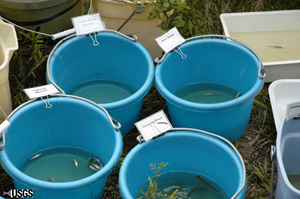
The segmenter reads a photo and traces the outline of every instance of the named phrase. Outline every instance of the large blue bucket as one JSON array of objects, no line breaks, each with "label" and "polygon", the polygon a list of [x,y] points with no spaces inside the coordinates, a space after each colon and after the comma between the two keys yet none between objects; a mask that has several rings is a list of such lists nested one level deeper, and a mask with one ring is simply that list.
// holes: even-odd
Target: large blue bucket
[{"label": "large blue bucket", "polygon": [[[157,61],[158,64],[156,68],[155,79],[156,86],[161,95],[166,99],[172,123],[174,127],[185,127],[201,129],[220,135],[233,142],[242,136],[246,130],[253,104],[254,98],[262,89],[265,75],[262,67],[261,60],[251,48],[240,42],[220,35],[218,36],[203,36],[187,39],[188,42],[181,44],[180,49],[187,57],[183,60],[184,56],[179,56],[179,49],[164,55],[162,59]],[[196,84],[197,83],[213,83],[225,85],[238,91],[243,94],[235,99],[223,102],[207,104],[188,101],[176,96],[174,93],[181,88],[188,85]]]},{"label": "large blue bucket", "polygon": [[[122,126],[122,134],[125,135],[133,128],[135,122],[138,118],[144,97],[152,86],[154,75],[154,66],[152,58],[146,49],[134,39],[117,32],[107,32],[100,32],[96,35],[76,37],[71,36],[63,40],[55,46],[48,59],[47,69],[48,81],[60,88],[67,94],[73,94],[69,92],[76,87],[85,83],[101,80],[105,81],[107,80],[117,82],[127,86],[133,91],[131,95],[118,101],[105,103],[100,103],[103,107],[107,109],[111,116],[119,121]],[[93,40],[100,43],[97,45],[93,44]],[[80,96],[83,97],[90,99],[84,96]]]},{"label": "large blue bucket", "polygon": [[[134,199],[142,184],[148,180],[148,176],[152,177],[155,176],[154,171],[149,165],[152,164],[169,163],[161,172],[161,176],[165,172],[180,171],[194,173],[203,175],[211,179],[216,182],[224,188],[231,198],[244,198],[246,191],[246,176],[244,163],[239,153],[229,141],[219,136],[206,132],[194,129],[178,129],[174,129],[162,136],[144,143],[139,144],[132,149],[125,158],[121,166],[119,177],[119,187],[123,199]],[[157,192],[163,191],[159,189]]]},{"label": "large blue bucket", "polygon": [[[76,97],[58,95],[44,100],[30,101],[24,104],[11,113],[8,118],[10,125],[2,134],[0,155],[1,165],[9,175],[13,178],[16,189],[33,189],[33,198],[54,199],[75,199],[90,198],[97,199],[102,197],[108,176],[117,165],[122,152],[122,135],[118,129],[119,125],[112,121],[105,109],[101,110],[97,104]],[[84,150],[89,152],[100,158],[104,165],[102,169],[84,178],[78,180],[66,182],[50,182],[31,177],[23,172],[20,166],[37,152],[60,147],[70,147]],[[45,101],[49,107],[51,103],[52,108],[46,108]],[[82,165],[78,165],[79,171]]]}]

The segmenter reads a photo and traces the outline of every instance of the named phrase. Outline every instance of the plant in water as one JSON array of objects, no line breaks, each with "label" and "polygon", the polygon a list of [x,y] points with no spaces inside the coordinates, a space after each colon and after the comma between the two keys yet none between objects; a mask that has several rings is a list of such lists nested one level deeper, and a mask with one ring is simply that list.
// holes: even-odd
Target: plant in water
[{"label": "plant in water", "polygon": [[156,175],[154,179],[152,179],[149,175],[148,177],[149,185],[147,191],[145,192],[142,190],[139,191],[144,195],[138,199],[140,199],[144,198],[149,199],[154,199],[157,197],[161,197],[165,199],[176,199],[176,195],[178,191],[178,189],[177,189],[170,195],[163,194],[162,191],[159,191],[158,186],[158,182],[157,182],[160,175],[161,170],[165,168],[168,163],[165,163],[163,162],[157,165],[152,163],[150,165],[151,169],[155,170],[154,174]]}]

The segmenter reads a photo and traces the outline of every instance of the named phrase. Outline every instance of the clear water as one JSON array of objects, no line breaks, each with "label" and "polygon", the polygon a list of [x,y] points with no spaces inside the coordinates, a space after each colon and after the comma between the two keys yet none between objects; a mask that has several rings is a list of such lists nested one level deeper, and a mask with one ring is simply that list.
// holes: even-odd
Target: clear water
[{"label": "clear water", "polygon": [[[211,179],[196,173],[177,171],[169,172],[162,173],[157,182],[158,188],[158,192],[162,191],[162,193],[169,197],[174,191],[178,190],[176,197],[176,199],[228,199],[230,198],[228,194],[221,186]],[[142,190],[146,193],[149,185],[149,180],[145,181],[139,189]],[[135,198],[139,198],[139,197],[143,196],[139,190],[136,194]],[[203,183],[202,181],[198,179],[199,175],[207,184]],[[162,199],[165,197],[157,196],[156,199]],[[151,179],[155,180],[155,176]]]},{"label": "clear water", "polygon": [[214,83],[204,83],[198,82],[200,83],[189,84],[177,90],[174,94],[179,97],[186,100],[193,102],[200,103],[207,103],[205,104],[214,103],[219,103],[228,101],[236,98],[241,96],[241,93],[235,89],[231,87],[222,84]]},{"label": "clear water", "polygon": [[300,190],[300,173],[290,173],[292,174],[287,174],[288,178],[290,182],[293,186],[294,187],[299,190]]},{"label": "clear water", "polygon": [[67,93],[69,94],[79,96],[90,100],[95,102],[99,104],[110,103],[124,99],[130,96],[134,93],[134,90],[128,86],[120,82],[109,80],[93,80],[95,81],[90,81],[80,84],[73,88]]},{"label": "clear water", "polygon": [[[23,163],[20,169],[24,173],[34,178],[41,180],[47,181],[66,182],[78,180],[86,177],[91,175],[96,172],[89,167],[89,158],[92,154],[89,152],[78,148],[66,147],[56,147],[58,148],[53,148],[38,152],[37,154],[42,153],[39,157],[33,159],[30,156],[27,161]],[[74,166],[73,159],[77,161],[78,165],[78,169]]]}]

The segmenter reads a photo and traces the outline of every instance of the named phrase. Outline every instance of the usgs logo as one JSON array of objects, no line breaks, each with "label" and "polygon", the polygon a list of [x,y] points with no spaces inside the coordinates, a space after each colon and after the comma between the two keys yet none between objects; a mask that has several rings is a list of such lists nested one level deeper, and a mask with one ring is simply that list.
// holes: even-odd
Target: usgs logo
[{"label": "usgs logo", "polygon": [[29,189],[10,189],[12,190],[5,192],[7,191],[3,191],[3,196],[9,196],[11,198],[32,198],[33,196],[33,190]]}]

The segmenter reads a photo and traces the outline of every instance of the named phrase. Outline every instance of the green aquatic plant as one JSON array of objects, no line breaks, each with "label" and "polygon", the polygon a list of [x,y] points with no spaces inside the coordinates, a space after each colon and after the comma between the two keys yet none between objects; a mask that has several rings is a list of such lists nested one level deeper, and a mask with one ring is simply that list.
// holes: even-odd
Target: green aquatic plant
[{"label": "green aquatic plant", "polygon": [[176,195],[178,191],[178,189],[177,189],[170,195],[163,194],[162,191],[159,191],[157,181],[160,176],[160,174],[161,170],[165,168],[168,163],[165,163],[163,162],[157,165],[152,163],[150,165],[151,169],[155,170],[154,174],[156,175],[154,179],[152,179],[149,175],[148,177],[149,185],[147,191],[145,192],[142,190],[139,191],[144,195],[140,197],[138,198],[140,199],[144,199],[142,198],[151,199],[155,199],[157,196],[166,199],[176,199]]}]

